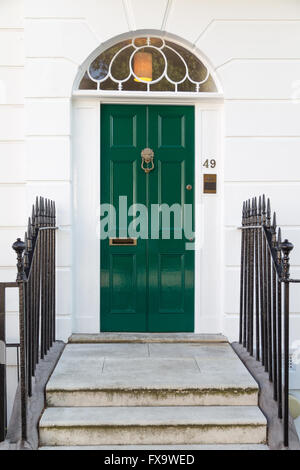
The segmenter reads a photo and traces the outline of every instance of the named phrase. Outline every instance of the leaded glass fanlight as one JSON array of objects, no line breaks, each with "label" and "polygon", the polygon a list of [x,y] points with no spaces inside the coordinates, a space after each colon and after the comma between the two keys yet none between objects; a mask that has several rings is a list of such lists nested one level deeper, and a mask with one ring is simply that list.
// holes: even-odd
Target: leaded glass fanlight
[{"label": "leaded glass fanlight", "polygon": [[90,63],[79,85],[80,90],[141,91],[151,92],[155,91],[174,92],[217,92],[216,86],[206,66],[193,54],[183,47],[166,39],[148,36],[130,39],[122,41],[103,52]]}]

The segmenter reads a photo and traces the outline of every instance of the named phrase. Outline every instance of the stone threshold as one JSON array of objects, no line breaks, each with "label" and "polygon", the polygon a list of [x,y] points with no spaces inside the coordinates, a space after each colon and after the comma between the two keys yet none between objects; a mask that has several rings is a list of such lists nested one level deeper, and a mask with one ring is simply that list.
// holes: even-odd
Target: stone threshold
[{"label": "stone threshold", "polygon": [[202,344],[209,343],[228,343],[228,339],[221,334],[205,334],[183,333],[100,333],[98,334],[73,334],[69,339],[69,343],[80,344],[87,344],[92,343],[96,344],[107,343],[198,343]]}]

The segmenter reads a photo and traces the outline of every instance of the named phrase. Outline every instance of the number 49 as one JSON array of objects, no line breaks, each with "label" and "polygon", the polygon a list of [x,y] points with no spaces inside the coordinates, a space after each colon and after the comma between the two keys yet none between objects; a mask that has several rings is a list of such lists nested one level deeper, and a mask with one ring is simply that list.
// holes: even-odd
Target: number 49
[{"label": "number 49", "polygon": [[214,159],[210,159],[212,160],[207,159],[204,163],[203,166],[207,168],[215,168],[216,166],[216,160]]}]

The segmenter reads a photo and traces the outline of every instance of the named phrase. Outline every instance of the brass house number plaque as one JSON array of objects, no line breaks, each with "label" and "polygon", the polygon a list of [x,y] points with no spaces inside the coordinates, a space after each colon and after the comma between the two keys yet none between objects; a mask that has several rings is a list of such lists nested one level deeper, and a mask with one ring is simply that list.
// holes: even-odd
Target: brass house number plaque
[{"label": "brass house number plaque", "polygon": [[203,179],[204,183],[203,192],[206,194],[216,194],[217,192],[217,175],[215,174],[205,174],[203,175],[204,181]]}]

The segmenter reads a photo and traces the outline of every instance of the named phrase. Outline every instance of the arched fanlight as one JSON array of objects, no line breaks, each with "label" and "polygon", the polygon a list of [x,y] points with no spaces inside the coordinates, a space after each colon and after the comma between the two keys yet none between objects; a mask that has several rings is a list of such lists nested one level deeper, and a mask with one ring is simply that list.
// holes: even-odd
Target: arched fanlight
[{"label": "arched fanlight", "polygon": [[103,52],[90,63],[78,89],[112,90],[125,91],[153,91],[194,92],[216,92],[217,88],[206,66],[191,52],[179,45],[164,38],[146,36],[125,40],[111,47]]}]

